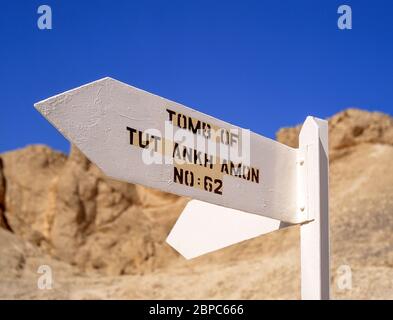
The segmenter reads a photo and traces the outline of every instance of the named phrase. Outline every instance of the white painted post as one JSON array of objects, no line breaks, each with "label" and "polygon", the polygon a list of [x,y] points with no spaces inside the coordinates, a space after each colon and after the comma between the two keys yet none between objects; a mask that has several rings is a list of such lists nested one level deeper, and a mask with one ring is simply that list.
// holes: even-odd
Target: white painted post
[{"label": "white painted post", "polygon": [[304,124],[299,137],[299,145],[300,153],[304,158],[306,188],[304,201],[305,205],[305,209],[311,221],[300,226],[301,262],[301,295],[302,299],[309,300],[329,299],[330,292],[329,233],[328,185],[328,125],[327,121],[311,117],[308,117]]}]

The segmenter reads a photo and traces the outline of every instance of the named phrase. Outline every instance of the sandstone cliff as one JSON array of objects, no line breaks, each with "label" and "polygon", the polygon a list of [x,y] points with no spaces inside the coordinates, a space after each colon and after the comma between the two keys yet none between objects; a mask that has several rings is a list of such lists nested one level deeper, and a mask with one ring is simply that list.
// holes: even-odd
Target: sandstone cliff
[{"label": "sandstone cliff", "polygon": [[[166,236],[187,201],[183,198],[138,186],[114,181],[107,178],[76,149],[72,149],[69,157],[44,146],[36,145],[0,155],[0,297],[11,298],[299,298],[299,236],[297,226],[245,242],[187,262],[164,243]],[[383,114],[350,109],[329,118],[331,247],[332,259],[332,290],[335,298],[393,298],[393,169],[393,118]],[[37,290],[37,267],[42,264],[48,264],[53,268],[55,285],[54,290]],[[352,290],[342,291],[337,287],[337,270],[343,264],[352,268]],[[278,140],[295,147],[300,127],[280,129],[277,135]]]}]

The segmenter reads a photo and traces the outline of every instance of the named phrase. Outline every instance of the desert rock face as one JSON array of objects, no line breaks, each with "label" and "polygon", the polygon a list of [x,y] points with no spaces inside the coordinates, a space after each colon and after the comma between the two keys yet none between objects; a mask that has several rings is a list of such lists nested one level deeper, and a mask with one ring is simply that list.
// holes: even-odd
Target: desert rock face
[{"label": "desert rock face", "polygon": [[[182,209],[184,200],[174,196],[144,189],[131,184],[122,183],[106,178],[96,166],[90,163],[80,151],[73,147],[68,158],[64,155],[53,151],[45,146],[29,146],[27,148],[2,155],[6,188],[1,189],[5,194],[4,201],[7,205],[3,214],[13,233],[41,248],[44,252],[78,267],[82,270],[96,270],[109,275],[115,275],[145,272],[164,263],[156,253],[157,248],[163,245],[156,235],[158,231],[156,226],[152,230],[152,225],[155,217],[149,213],[149,208],[165,207],[162,212],[168,221],[174,220],[173,210],[176,214]],[[169,250],[168,255],[173,257],[174,253]],[[163,260],[167,260],[164,255]]]},{"label": "desert rock face", "polygon": [[3,172],[3,163],[1,157],[0,160],[0,227],[5,228],[6,228],[6,224],[4,215],[5,203],[5,180]]},{"label": "desert rock face", "polygon": [[[283,298],[300,298],[299,239],[298,227],[293,227],[247,241],[187,262],[165,243],[165,238],[188,200],[183,198],[139,186],[114,181],[107,178],[74,147],[68,157],[43,146],[35,145],[0,155],[0,298],[59,298],[70,299],[93,298],[165,298],[240,298],[244,299]],[[393,118],[383,114],[350,109],[329,118],[331,255],[332,293],[334,298],[393,298],[393,169]],[[43,264],[49,265],[53,270],[55,285],[53,290],[37,290],[37,267]],[[279,141],[295,147],[300,127],[280,129],[277,135]],[[338,285],[341,266],[350,266],[352,273],[352,290],[341,290]]]},{"label": "desert rock face", "polygon": [[[329,119],[329,150],[330,162],[338,157],[346,155],[352,151],[355,146],[364,143],[376,143],[393,145],[393,118],[380,112],[369,112],[357,109],[349,109],[335,115]],[[277,140],[292,147],[298,147],[298,136],[302,125],[291,128],[283,128],[278,131],[277,136]]]}]

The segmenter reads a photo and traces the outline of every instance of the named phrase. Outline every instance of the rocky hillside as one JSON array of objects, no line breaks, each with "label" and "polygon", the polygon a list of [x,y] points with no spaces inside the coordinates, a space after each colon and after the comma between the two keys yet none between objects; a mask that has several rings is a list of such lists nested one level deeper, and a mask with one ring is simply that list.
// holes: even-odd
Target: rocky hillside
[{"label": "rocky hillside", "polygon": [[[165,243],[165,238],[188,199],[108,179],[74,147],[68,157],[45,146],[35,145],[0,155],[0,298],[62,298],[69,299],[92,298],[258,298],[299,298],[299,228],[294,227],[260,237],[187,262]],[[334,298],[393,298],[393,169],[393,118],[383,114],[350,109],[329,118],[330,148],[330,206],[331,224],[332,290]],[[50,290],[37,289],[38,267],[44,264],[52,268],[54,287]],[[352,290],[340,290],[337,285],[339,268],[346,264],[352,269]],[[299,127],[280,129],[277,135],[278,140],[292,146],[297,146]]]}]

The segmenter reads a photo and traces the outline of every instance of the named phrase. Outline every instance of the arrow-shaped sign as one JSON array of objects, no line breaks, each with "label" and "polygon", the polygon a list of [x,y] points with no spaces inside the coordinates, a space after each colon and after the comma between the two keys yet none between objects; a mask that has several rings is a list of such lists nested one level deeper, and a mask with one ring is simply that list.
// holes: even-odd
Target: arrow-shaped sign
[{"label": "arrow-shaped sign", "polygon": [[188,259],[194,258],[207,253],[215,251],[246,240],[290,226],[290,225],[281,221],[220,206],[196,200],[191,200],[186,206],[170,233],[166,241],[183,256]]},{"label": "arrow-shaped sign", "polygon": [[74,144],[93,162],[99,166],[106,175],[119,180],[140,184],[222,206],[260,215],[291,223],[298,223],[308,220],[307,210],[298,198],[299,183],[298,174],[299,151],[267,138],[232,125],[186,107],[180,104],[141,90],[110,78],[105,78],[36,103],[35,107],[69,140]]}]

